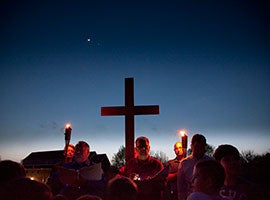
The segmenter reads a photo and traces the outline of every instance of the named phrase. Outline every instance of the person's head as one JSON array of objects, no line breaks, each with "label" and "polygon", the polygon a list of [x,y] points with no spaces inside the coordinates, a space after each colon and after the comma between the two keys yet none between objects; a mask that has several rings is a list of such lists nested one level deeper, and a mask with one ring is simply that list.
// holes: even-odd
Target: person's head
[{"label": "person's head", "polygon": [[206,151],[206,139],[203,135],[199,134],[196,134],[192,137],[191,141],[191,145],[192,155],[197,158],[199,159],[199,158],[203,157]]},{"label": "person's head", "polygon": [[76,144],[75,149],[74,160],[78,163],[82,163],[86,161],[88,158],[90,154],[90,147],[87,142],[81,141],[80,141]]},{"label": "person's head", "polygon": [[136,138],[135,146],[136,144],[137,158],[140,160],[145,160],[149,157],[150,149],[150,143],[148,138],[143,136]]},{"label": "person's head", "polygon": [[200,161],[195,165],[193,173],[192,184],[194,192],[201,192],[210,195],[214,195],[218,193],[220,189],[223,185],[225,177],[225,173],[223,168],[221,164],[218,162],[214,160],[202,160],[204,161]]},{"label": "person's head", "polygon": [[74,156],[75,148],[73,144],[69,144],[67,150],[66,149],[66,145],[64,148],[64,156],[68,158],[71,158],[71,160]]},{"label": "person's head", "polygon": [[224,168],[226,173],[226,175],[235,176],[237,176],[239,172],[240,160],[240,154],[237,148],[231,145],[227,144],[223,144],[223,145],[218,146],[213,155],[214,158],[221,163],[221,164]]},{"label": "person's head", "polygon": [[138,191],[138,188],[135,182],[134,182],[130,179],[126,177],[122,177],[117,176],[109,181],[106,190],[106,200],[136,200],[137,195]]},{"label": "person's head", "polygon": [[9,182],[9,183],[6,188],[3,199],[18,200],[26,200],[24,199],[31,200],[51,200],[53,199],[53,195],[49,186],[43,183],[27,178],[20,178]]},{"label": "person's head", "polygon": [[8,182],[14,179],[24,177],[26,176],[26,172],[25,169],[22,164],[19,163],[14,161],[8,160],[4,160],[0,161],[0,185],[6,184]]},{"label": "person's head", "polygon": [[183,152],[182,143],[180,142],[176,142],[174,145],[174,151],[177,157],[178,156],[183,156],[184,150]]}]

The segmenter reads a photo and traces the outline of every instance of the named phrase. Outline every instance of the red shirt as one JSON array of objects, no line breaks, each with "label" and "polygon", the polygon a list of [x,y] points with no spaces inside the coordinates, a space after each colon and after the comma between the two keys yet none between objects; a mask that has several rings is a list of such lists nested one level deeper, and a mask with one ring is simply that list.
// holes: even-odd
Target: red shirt
[{"label": "red shirt", "polygon": [[155,175],[162,169],[164,168],[161,162],[157,159],[150,156],[145,160],[143,161],[136,158],[131,159],[125,166],[124,171],[124,175],[131,178],[134,174],[138,174],[140,180],[144,180],[150,178],[151,178]]},{"label": "red shirt", "polygon": [[154,177],[158,172],[164,168],[162,164],[158,159],[151,157],[150,157],[143,161],[136,158],[131,159],[126,165],[124,168],[124,175],[133,179],[135,173],[139,179],[138,178],[135,182],[137,183],[139,191],[138,190],[138,195],[137,199],[148,200],[160,200],[161,198],[161,190],[164,188],[163,183],[151,180],[150,178]]}]

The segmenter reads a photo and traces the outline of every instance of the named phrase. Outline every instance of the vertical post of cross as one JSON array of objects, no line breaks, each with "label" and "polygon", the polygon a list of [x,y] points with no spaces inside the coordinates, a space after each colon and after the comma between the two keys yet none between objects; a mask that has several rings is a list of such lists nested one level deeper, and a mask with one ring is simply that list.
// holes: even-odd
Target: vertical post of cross
[{"label": "vertical post of cross", "polygon": [[125,106],[123,106],[101,107],[101,116],[109,116],[124,115],[125,117],[125,144],[126,149],[125,158],[127,163],[131,158],[135,157],[134,156],[134,128],[135,130],[134,121],[134,116],[136,115],[153,114],[159,114],[159,106],[155,105],[151,106],[134,106],[134,82],[133,78],[125,78]]},{"label": "vertical post of cross", "polygon": [[[125,116],[125,133],[128,133],[125,138],[126,152],[125,151],[126,160],[128,160],[134,157],[134,138],[135,136],[134,131],[135,127],[134,122],[135,124],[134,117],[134,112],[127,112]],[[134,107],[134,82],[133,78],[126,78],[125,81],[125,104],[126,108],[128,111],[132,111]]]}]

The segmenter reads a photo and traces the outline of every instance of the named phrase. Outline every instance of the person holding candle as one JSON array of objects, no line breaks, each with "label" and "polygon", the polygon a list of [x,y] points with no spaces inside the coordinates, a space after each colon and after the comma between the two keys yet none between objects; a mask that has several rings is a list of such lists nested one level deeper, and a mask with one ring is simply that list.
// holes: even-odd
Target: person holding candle
[{"label": "person holding candle", "polygon": [[49,177],[47,181],[47,183],[51,188],[54,195],[58,194],[61,189],[63,185],[63,183],[59,180],[58,176],[57,167],[62,166],[66,164],[71,163],[73,160],[74,155],[75,147],[74,145],[69,143],[67,148],[65,145],[63,153],[63,159],[59,162],[54,165],[51,172]]},{"label": "person holding candle", "polygon": [[213,159],[213,158],[206,155],[206,148],[207,142],[206,144],[206,139],[203,135],[199,134],[194,134],[191,140],[191,148],[192,152],[190,156],[187,157],[181,161],[178,167],[177,178],[177,184],[178,200],[186,200],[188,196],[191,192],[191,187],[193,171],[195,165],[198,161],[203,160],[209,160]]},{"label": "person holding candle", "polygon": [[63,164],[66,164],[72,162],[73,160],[75,150],[75,146],[74,145],[69,143],[67,148],[67,150],[65,145],[64,151],[64,155],[65,159]]},{"label": "person holding candle", "polygon": [[174,150],[176,157],[173,159],[168,161],[169,171],[166,181],[166,187],[164,191],[163,198],[165,200],[177,200],[177,177],[178,167],[180,162],[184,157],[184,151],[182,146],[182,142],[176,142],[174,145]]},{"label": "person holding candle", "polygon": [[57,193],[63,195],[69,199],[75,199],[82,195],[89,194],[98,196],[102,197],[105,189],[106,183],[106,178],[101,166],[97,163],[92,162],[89,158],[90,152],[90,147],[88,143],[84,141],[79,141],[75,146],[75,151],[73,161],[65,164],[61,166],[57,167],[57,173],[54,179],[58,179],[62,184],[59,192]]},{"label": "person holding candle", "polygon": [[[78,172],[75,186],[72,184],[66,185],[66,187],[62,189],[61,193],[65,195],[69,198],[73,195],[72,200],[76,195],[89,194],[99,196],[103,196],[106,184],[106,179],[105,174],[101,168],[100,164],[98,168],[92,168],[92,170],[88,172],[84,173],[83,173],[83,171],[89,169],[93,166],[97,164],[98,163],[95,163],[89,159],[90,151],[90,147],[88,143],[84,141],[79,141],[75,146],[75,151],[74,158],[73,162],[63,165],[63,167],[69,169],[74,170]],[[92,178],[94,174],[99,174],[102,173],[100,177],[101,178],[93,179]],[[84,174],[87,176],[82,175]]]}]

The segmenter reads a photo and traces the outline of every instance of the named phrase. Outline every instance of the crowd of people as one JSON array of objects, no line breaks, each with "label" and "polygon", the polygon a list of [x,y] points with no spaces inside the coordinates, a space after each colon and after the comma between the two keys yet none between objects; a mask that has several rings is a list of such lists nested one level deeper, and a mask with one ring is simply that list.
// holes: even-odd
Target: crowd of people
[{"label": "crowd of people", "polygon": [[108,170],[104,171],[100,163],[96,163],[89,159],[90,151],[90,147],[88,143],[84,141],[80,141],[74,146],[70,145],[64,149],[64,159],[53,167],[47,183],[43,183],[30,179],[26,177],[26,172],[22,164],[9,160],[0,161],[0,199],[15,200],[33,200],[37,199],[42,200],[149,200],[250,200],[262,199],[259,192],[254,185],[241,176],[240,163],[240,154],[237,148],[228,144],[221,144],[215,151],[212,158],[206,154],[206,138],[200,134],[194,134],[191,140],[191,154],[186,157],[181,142],[176,142],[174,145],[175,158],[169,161],[165,167],[160,160],[150,156],[150,142],[148,138],[143,136],[137,138],[135,142],[135,157],[131,159],[119,170],[112,167]]}]

